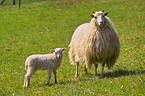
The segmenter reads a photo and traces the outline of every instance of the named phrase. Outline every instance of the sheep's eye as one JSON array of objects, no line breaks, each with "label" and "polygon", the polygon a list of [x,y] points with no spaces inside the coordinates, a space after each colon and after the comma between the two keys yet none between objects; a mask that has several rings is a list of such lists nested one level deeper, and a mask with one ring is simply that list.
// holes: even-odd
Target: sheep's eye
[{"label": "sheep's eye", "polygon": [[94,18],[97,19],[96,15]]}]

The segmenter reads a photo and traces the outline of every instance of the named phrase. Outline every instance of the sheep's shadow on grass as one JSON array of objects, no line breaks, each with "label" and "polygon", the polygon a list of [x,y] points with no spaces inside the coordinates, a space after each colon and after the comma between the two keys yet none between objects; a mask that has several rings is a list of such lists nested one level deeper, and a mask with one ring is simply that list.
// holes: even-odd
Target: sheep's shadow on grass
[{"label": "sheep's shadow on grass", "polygon": [[145,70],[140,71],[142,70],[135,70],[131,71],[125,70],[116,70],[112,72],[110,72],[105,74],[105,77],[119,77],[123,76],[136,75],[144,74],[145,72]]},{"label": "sheep's shadow on grass", "polygon": [[66,81],[62,81],[57,84],[74,84],[78,82],[74,80],[68,80]]},{"label": "sheep's shadow on grass", "polygon": [[50,87],[56,85],[52,83],[51,82],[48,86],[45,82],[37,85],[39,86],[37,87],[43,87],[47,86]]},{"label": "sheep's shadow on grass", "polygon": [[[135,70],[131,71],[125,70],[116,70],[112,72],[107,72],[109,73],[105,72],[104,75],[103,79],[104,78],[107,77],[108,78],[112,78],[124,76],[134,75],[138,75],[143,74],[145,73],[145,70],[140,71],[142,70]],[[94,77],[94,75],[93,74],[89,74],[88,77]],[[101,79],[101,74],[98,74],[97,77],[99,76]]]},{"label": "sheep's shadow on grass", "polygon": [[[103,78],[112,78],[124,76],[135,75],[145,74],[145,70],[135,70],[131,71],[125,70],[116,70],[112,72],[107,72],[109,73],[105,72],[104,73],[104,77]],[[74,84],[78,82],[80,81],[78,81],[74,79],[75,80],[67,80],[58,82],[57,84],[51,83],[48,85],[44,84],[46,83],[40,84],[38,84],[38,87],[42,87],[47,86],[49,87],[57,85],[66,84]],[[85,79],[85,77],[88,78],[86,77],[90,78],[94,78],[94,74],[89,74],[87,75],[82,75]],[[100,75],[99,73],[96,77],[102,78]],[[76,79],[80,79],[80,80],[84,78],[81,77]]]},{"label": "sheep's shadow on grass", "polygon": [[44,84],[46,83],[40,84],[38,84],[38,87],[42,87],[47,86],[49,87],[57,85],[66,84],[71,84],[78,83],[74,80],[67,80],[65,81],[61,81],[56,84],[52,83],[51,83],[48,85]]}]

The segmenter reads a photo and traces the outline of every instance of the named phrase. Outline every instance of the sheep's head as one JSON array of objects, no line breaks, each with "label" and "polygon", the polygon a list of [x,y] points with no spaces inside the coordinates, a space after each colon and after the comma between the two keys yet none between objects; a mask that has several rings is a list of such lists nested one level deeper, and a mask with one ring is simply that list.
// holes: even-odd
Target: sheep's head
[{"label": "sheep's head", "polygon": [[104,9],[101,10],[103,11],[95,11],[93,12],[94,14],[89,15],[94,18],[95,18],[96,22],[96,25],[100,26],[104,25],[104,20],[105,16],[109,13],[107,12],[104,13]]},{"label": "sheep's head", "polygon": [[56,57],[56,58],[60,59],[62,56],[62,52],[67,48],[57,48],[55,49],[49,50],[55,53]]}]

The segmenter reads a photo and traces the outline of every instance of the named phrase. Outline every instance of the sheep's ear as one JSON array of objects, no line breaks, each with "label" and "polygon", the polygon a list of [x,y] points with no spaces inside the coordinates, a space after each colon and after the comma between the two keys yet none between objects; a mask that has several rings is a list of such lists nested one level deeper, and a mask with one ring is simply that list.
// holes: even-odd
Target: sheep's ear
[{"label": "sheep's ear", "polygon": [[92,14],[89,15],[92,17],[94,17],[94,15]]},{"label": "sheep's ear", "polygon": [[93,11],[93,13],[96,13],[96,11]]},{"label": "sheep's ear", "polygon": [[55,52],[55,50],[53,49],[49,50],[52,52]]},{"label": "sheep's ear", "polygon": [[109,14],[108,12],[105,12],[104,16],[105,14],[105,16]]},{"label": "sheep's ear", "polygon": [[106,10],[102,9],[102,13],[103,12]]},{"label": "sheep's ear", "polygon": [[63,48],[62,51],[66,50],[66,48]]}]

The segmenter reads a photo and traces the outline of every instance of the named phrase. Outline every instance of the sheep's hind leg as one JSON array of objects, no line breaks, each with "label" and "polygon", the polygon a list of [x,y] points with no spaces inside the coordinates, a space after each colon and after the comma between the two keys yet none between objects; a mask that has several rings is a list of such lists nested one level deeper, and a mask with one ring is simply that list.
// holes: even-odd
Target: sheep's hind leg
[{"label": "sheep's hind leg", "polygon": [[26,74],[24,78],[24,87],[29,87],[30,83],[30,79],[32,76],[36,71],[35,69],[28,69]]},{"label": "sheep's hind leg", "polygon": [[101,77],[104,77],[103,72],[105,64],[104,62],[102,65]]},{"label": "sheep's hind leg", "polygon": [[87,71],[85,63],[83,66],[83,70],[84,74],[87,74]]},{"label": "sheep's hind leg", "polygon": [[54,84],[57,84],[56,73],[56,71],[53,71],[54,79]]},{"label": "sheep's hind leg", "polygon": [[26,87],[26,80],[24,75],[24,87]]},{"label": "sheep's hind leg", "polygon": [[32,77],[25,75],[24,86],[25,87],[29,87],[30,83],[30,78]]},{"label": "sheep's hind leg", "polygon": [[46,85],[49,85],[50,77],[51,79],[51,71],[48,70],[47,72],[48,78]]},{"label": "sheep's hind leg", "polygon": [[27,76],[27,73],[24,77],[24,86],[25,88],[29,87],[30,77],[31,76]]},{"label": "sheep's hind leg", "polygon": [[79,63],[77,61],[76,66],[76,71],[75,78],[79,77],[78,76],[78,69]]},{"label": "sheep's hind leg", "polygon": [[98,63],[95,63],[95,72],[94,76],[97,76],[97,71]]}]

